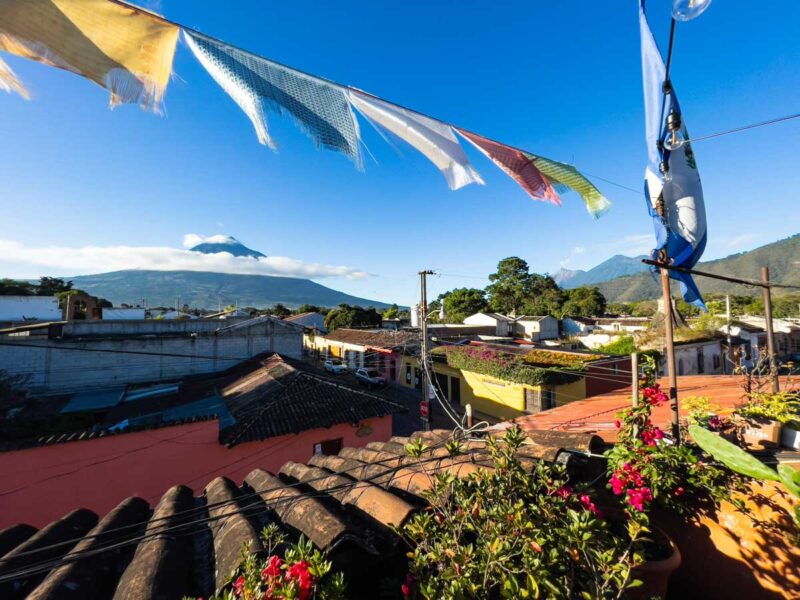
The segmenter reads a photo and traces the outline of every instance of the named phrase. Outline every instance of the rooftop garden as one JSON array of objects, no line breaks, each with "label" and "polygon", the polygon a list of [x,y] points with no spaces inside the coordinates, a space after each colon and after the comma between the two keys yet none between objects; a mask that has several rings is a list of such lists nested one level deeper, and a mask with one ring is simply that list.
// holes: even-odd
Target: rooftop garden
[{"label": "rooftop garden", "polygon": [[597,355],[584,355],[533,350],[526,354],[513,353],[483,346],[446,346],[437,348],[433,351],[434,355],[444,359],[448,366],[456,369],[470,371],[512,382],[534,386],[563,384],[577,380],[584,370],[586,361],[597,359]]}]

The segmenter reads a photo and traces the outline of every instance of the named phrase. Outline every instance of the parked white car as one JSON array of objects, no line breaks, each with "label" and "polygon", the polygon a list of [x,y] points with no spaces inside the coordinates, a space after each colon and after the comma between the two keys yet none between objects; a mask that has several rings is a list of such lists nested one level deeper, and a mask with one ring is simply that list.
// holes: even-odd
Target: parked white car
[{"label": "parked white car", "polygon": [[386,385],[386,380],[377,370],[361,368],[355,372],[356,379],[361,383],[371,387],[378,386]]},{"label": "parked white car", "polygon": [[329,359],[324,362],[324,369],[329,372],[335,374],[339,374],[347,372],[348,368],[341,360],[335,359]]}]

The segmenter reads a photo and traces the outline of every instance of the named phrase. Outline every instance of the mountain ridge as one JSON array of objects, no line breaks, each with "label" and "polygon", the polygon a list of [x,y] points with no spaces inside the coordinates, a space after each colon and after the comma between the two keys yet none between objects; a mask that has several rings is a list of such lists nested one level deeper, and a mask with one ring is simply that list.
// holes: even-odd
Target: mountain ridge
[{"label": "mountain ridge", "polygon": [[174,306],[177,301],[192,307],[212,309],[234,303],[257,308],[264,308],[280,303],[290,308],[294,308],[306,303],[327,307],[335,307],[343,303],[364,307],[387,308],[391,304],[358,297],[332,289],[307,279],[276,276],[231,274],[202,271],[160,271],[136,269],[70,277],[75,287],[96,296],[108,299],[115,305],[140,303],[143,298],[149,306]]}]

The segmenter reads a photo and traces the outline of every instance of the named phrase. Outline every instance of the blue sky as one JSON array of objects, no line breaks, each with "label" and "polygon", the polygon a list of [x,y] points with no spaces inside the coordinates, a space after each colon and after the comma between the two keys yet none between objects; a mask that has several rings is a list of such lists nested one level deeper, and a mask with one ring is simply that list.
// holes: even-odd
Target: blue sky
[{"label": "blue sky", "polygon": [[[368,298],[410,304],[415,300],[417,271],[428,267],[446,274],[431,280],[431,295],[461,285],[481,287],[501,257],[520,255],[538,272],[554,272],[561,266],[587,269],[615,253],[634,254],[649,249],[653,232],[640,194],[593,179],[614,205],[606,216],[592,221],[576,194],[566,194],[561,208],[534,201],[483,156],[466,148],[487,185],[449,191],[440,173],[425,158],[400,142],[401,157],[363,122],[364,140],[378,163],[367,157],[365,173],[359,173],[344,156],[320,150],[288,121],[272,116],[269,127],[280,148],[277,154],[258,144],[251,123],[180,43],[163,118],[126,105],[109,111],[106,91],[77,76],[12,57],[5,57],[34,95],[31,101],[0,94],[0,195],[4,225],[0,231],[0,276],[30,276],[112,270],[114,256],[134,248],[180,248],[184,234],[232,234],[252,248],[302,264],[345,265],[372,277],[337,277],[337,271],[311,270],[323,284]],[[407,1],[310,2],[163,0],[147,4],[173,19],[275,60],[357,87],[491,137],[576,166],[589,174],[638,189],[646,160],[636,1]],[[769,10],[743,0],[716,2],[700,19],[679,25],[672,74],[690,132],[696,136],[799,111],[800,105],[800,4],[787,0],[769,3]],[[707,200],[709,240],[705,258],[716,258],[761,245],[800,231],[796,191],[800,186],[800,119],[787,123],[696,144],[695,150]],[[670,1],[649,0],[649,14],[656,38],[665,47]],[[27,253],[51,257],[47,267],[26,262]]]}]

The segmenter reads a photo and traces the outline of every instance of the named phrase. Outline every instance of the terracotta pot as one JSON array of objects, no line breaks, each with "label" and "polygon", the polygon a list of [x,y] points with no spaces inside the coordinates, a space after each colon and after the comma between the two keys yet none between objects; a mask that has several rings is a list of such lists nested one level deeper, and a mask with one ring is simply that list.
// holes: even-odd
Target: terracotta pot
[{"label": "terracotta pot", "polygon": [[746,427],[743,434],[743,438],[747,447],[753,449],[774,448],[778,446],[781,439],[782,424],[778,421],[762,418],[752,418],[746,420]]},{"label": "terracotta pot", "polygon": [[643,581],[642,585],[628,590],[627,597],[631,600],[649,600],[653,598],[659,598],[666,599],[669,581],[673,572],[677,570],[681,564],[681,555],[678,547],[670,537],[659,528],[651,526],[651,529],[666,538],[672,551],[671,555],[667,558],[662,560],[648,561],[632,570],[631,577]]}]

